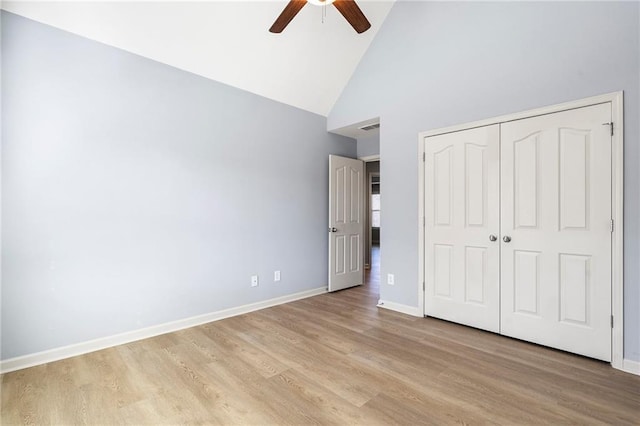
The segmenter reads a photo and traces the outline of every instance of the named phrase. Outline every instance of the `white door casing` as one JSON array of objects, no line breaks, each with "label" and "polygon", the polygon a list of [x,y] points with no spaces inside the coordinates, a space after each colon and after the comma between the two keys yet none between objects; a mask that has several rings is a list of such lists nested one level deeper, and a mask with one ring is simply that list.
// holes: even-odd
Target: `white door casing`
[{"label": "white door casing", "polygon": [[494,332],[499,332],[500,318],[500,284],[499,280],[500,252],[499,232],[500,228],[499,125],[494,125],[424,138],[425,162],[425,266],[425,314]]},{"label": "white door casing", "polygon": [[611,360],[611,186],[611,128],[605,124],[611,122],[611,104],[605,103],[501,124],[501,224],[502,228],[501,283],[501,333],[510,336],[607,361]]},{"label": "white door casing", "polygon": [[328,291],[335,291],[363,284],[364,278],[364,161],[333,155],[329,155],[329,274]]},{"label": "white door casing", "polygon": [[[367,185],[366,194],[367,200],[365,204],[367,208],[367,214],[368,220],[366,221],[367,225],[367,229],[365,230],[367,237],[367,245],[366,249],[368,254],[367,257],[371,263],[372,244],[373,228],[373,212],[371,202],[372,204],[372,187],[374,183],[373,180],[374,177],[378,177],[378,186],[379,182],[380,172],[372,172],[368,174],[367,181]],[[366,163],[365,165],[365,171],[366,169]],[[371,267],[371,264],[368,265]]]}]

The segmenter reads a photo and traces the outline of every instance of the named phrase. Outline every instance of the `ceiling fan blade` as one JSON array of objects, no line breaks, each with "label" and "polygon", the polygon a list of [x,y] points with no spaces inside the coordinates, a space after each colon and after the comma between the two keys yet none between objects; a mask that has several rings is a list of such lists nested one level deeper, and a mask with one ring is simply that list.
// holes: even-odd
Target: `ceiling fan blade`
[{"label": "ceiling fan blade", "polygon": [[357,33],[362,33],[370,28],[372,26],[354,0],[335,0],[333,4],[344,17],[351,25]]},{"label": "ceiling fan blade", "polygon": [[273,24],[269,30],[270,32],[275,33],[281,33],[291,21],[304,6],[308,2],[305,0],[290,0],[284,9]]}]

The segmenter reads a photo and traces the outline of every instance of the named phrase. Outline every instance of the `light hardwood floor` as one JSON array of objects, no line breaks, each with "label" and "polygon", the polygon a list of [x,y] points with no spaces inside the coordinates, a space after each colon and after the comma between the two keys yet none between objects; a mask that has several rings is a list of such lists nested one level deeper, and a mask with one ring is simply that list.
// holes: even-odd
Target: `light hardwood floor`
[{"label": "light hardwood floor", "polygon": [[608,364],[434,319],[415,318],[376,308],[379,282],[370,279],[366,285],[337,293],[327,294],[82,356],[2,375],[2,424],[346,424],[524,424],[640,424],[640,378],[612,369]]}]

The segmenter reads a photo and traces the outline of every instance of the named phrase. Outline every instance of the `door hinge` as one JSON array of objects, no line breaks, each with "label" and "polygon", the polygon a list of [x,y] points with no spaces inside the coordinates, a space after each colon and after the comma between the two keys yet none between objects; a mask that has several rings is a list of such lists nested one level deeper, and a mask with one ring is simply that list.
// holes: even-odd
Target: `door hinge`
[{"label": "door hinge", "polygon": [[426,162],[426,154],[424,151],[423,154],[422,159],[423,157],[423,162]]},{"label": "door hinge", "polygon": [[611,315],[611,328],[614,328],[614,317],[615,316]]},{"label": "door hinge", "polygon": [[426,216],[423,216],[423,227],[427,226],[426,225]]},{"label": "door hinge", "polygon": [[612,218],[610,221],[610,232],[613,233],[614,231],[614,221]]},{"label": "door hinge", "polygon": [[423,281],[423,291],[425,291],[425,281]]},{"label": "door hinge", "polygon": [[614,123],[612,122],[607,122],[609,123],[604,123],[601,125],[606,125],[610,127],[610,135],[613,136],[614,134]]}]

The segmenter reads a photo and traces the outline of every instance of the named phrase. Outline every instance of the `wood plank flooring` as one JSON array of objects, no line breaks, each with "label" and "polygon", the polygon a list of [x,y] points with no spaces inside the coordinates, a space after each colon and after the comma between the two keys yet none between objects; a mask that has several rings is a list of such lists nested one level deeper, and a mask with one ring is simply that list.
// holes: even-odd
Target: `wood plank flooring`
[{"label": "wood plank flooring", "polygon": [[303,300],[177,332],[3,375],[1,417],[2,425],[21,424],[216,424],[289,425],[323,424],[404,425],[431,424],[640,424],[640,377],[614,370],[608,364],[434,319],[416,318],[377,308],[378,283],[373,274],[365,286]]}]

